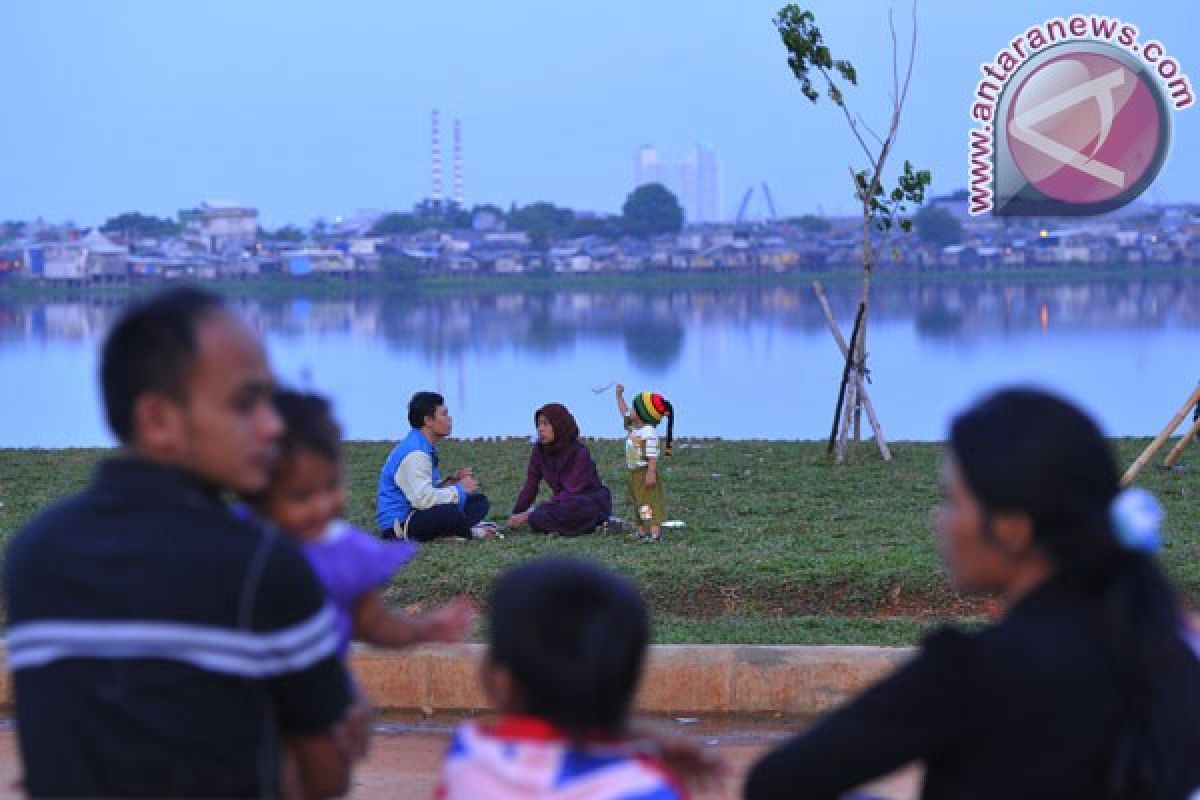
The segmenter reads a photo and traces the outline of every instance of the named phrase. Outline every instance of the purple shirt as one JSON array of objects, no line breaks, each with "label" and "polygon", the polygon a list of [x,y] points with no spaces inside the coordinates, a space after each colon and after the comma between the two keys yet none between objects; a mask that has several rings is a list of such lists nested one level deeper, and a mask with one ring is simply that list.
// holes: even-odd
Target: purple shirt
[{"label": "purple shirt", "polygon": [[528,509],[536,497],[540,481],[544,480],[551,489],[555,500],[571,497],[607,494],[589,450],[584,444],[578,442],[563,454],[548,454],[545,447],[539,444],[533,445],[527,468],[526,480],[515,501],[513,513],[520,513]]},{"label": "purple shirt", "polygon": [[302,548],[321,583],[335,612],[339,638],[339,653],[344,656],[348,650],[353,628],[353,611],[363,596],[384,584],[402,567],[414,558],[418,550],[416,545],[406,540],[385,542],[341,520],[335,520],[319,538],[305,543]]}]

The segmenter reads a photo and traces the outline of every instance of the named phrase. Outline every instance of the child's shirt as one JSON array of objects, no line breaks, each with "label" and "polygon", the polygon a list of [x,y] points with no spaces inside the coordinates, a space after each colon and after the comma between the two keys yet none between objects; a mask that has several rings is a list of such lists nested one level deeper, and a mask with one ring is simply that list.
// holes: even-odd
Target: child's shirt
[{"label": "child's shirt", "polygon": [[471,722],[458,727],[443,764],[441,782],[434,796],[436,800],[637,800],[687,800],[688,794],[662,765],[623,743],[577,744],[544,720],[531,717],[509,716],[490,724]]},{"label": "child's shirt", "polygon": [[324,587],[335,613],[339,640],[339,654],[343,656],[347,653],[353,630],[353,612],[362,597],[368,592],[375,591],[384,584],[402,567],[414,558],[418,547],[407,540],[385,542],[341,520],[334,520],[319,539],[303,543],[302,547],[314,571]]},{"label": "child's shirt", "polygon": [[639,424],[635,422],[631,426],[627,420],[628,433],[625,446],[626,462],[627,469],[632,470],[648,466],[648,459],[659,457],[659,438],[655,427],[648,424]]}]

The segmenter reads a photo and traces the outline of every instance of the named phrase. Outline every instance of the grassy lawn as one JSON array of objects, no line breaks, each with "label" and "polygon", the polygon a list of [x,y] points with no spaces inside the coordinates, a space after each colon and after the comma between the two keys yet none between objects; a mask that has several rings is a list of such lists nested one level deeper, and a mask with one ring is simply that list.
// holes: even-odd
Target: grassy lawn
[{"label": "grassy lawn", "polygon": [[[403,607],[423,606],[462,593],[483,599],[498,571],[541,554],[571,554],[600,560],[638,581],[654,613],[659,642],[907,644],[941,619],[979,617],[982,604],[956,597],[943,578],[928,528],[929,512],[937,500],[938,444],[896,443],[894,463],[885,465],[865,446],[853,463],[838,467],[825,458],[823,442],[683,440],[665,466],[670,517],[683,520],[687,527],[667,531],[667,541],[654,546],[612,536],[561,538],[518,532],[499,542],[434,543],[387,588],[388,601]],[[8,450],[0,451],[0,543],[40,507],[82,486],[102,450]],[[1138,483],[1156,492],[1168,511],[1164,562],[1188,601],[1200,602],[1200,537],[1194,523],[1200,510],[1200,470],[1163,472],[1151,466]],[[529,446],[525,439],[449,441],[442,446],[443,467],[473,466],[493,504],[492,520],[504,522],[522,478]],[[376,476],[390,443],[357,441],[346,446],[352,522],[372,530]],[[616,512],[629,518],[620,441],[598,440],[590,443],[607,484],[613,489]],[[1147,440],[1118,440],[1121,464],[1129,464]],[[1192,449],[1182,462],[1200,464],[1200,450]]]}]

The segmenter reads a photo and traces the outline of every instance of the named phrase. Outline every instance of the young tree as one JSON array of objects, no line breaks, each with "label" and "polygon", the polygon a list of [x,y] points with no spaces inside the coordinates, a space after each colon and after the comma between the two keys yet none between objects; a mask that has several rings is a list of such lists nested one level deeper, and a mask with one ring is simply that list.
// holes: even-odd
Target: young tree
[{"label": "young tree", "polygon": [[855,441],[859,438],[861,414],[865,405],[875,431],[876,439],[885,460],[891,459],[865,390],[866,362],[866,335],[871,279],[876,253],[895,226],[907,233],[913,225],[908,213],[909,205],[920,205],[932,175],[926,170],[917,170],[907,159],[893,189],[886,188],[885,172],[897,138],[902,112],[911,80],[916,48],[916,8],[914,0],[912,15],[912,37],[902,81],[895,25],[888,11],[893,51],[893,68],[890,118],[883,137],[874,131],[859,114],[852,112],[846,101],[846,90],[858,83],[857,71],[849,60],[835,59],[816,23],[814,14],[793,4],[786,5],[773,20],[788,55],[788,64],[806,98],[816,104],[823,93],[813,84],[820,81],[830,102],[842,111],[851,133],[866,159],[866,168],[849,167],[854,194],[861,210],[863,279],[861,300],[846,357],[847,361],[838,397],[830,443],[831,451],[840,425],[838,460],[843,460],[849,429],[853,426]]}]

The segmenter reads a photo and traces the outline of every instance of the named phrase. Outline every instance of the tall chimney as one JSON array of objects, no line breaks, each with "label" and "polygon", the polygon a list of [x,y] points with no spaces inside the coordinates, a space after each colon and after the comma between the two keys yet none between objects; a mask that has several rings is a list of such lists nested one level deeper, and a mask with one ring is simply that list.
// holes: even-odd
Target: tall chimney
[{"label": "tall chimney", "polygon": [[439,204],[442,200],[442,185],[441,156],[439,126],[439,112],[435,109],[432,113],[432,200]]},{"label": "tall chimney", "polygon": [[454,139],[453,143],[454,149],[454,202],[458,208],[462,208],[464,200],[463,190],[462,147],[461,122],[459,119],[454,119]]}]

